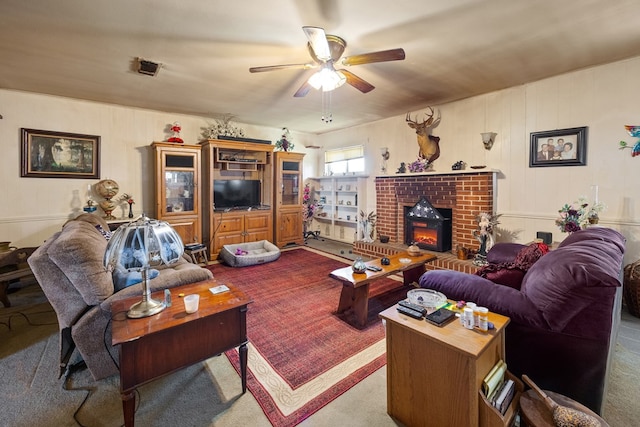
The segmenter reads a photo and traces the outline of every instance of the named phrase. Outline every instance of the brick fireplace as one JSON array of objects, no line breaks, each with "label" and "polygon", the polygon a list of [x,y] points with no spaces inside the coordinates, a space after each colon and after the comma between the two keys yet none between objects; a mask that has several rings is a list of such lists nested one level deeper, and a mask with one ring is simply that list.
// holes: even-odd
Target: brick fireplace
[{"label": "brick fireplace", "polygon": [[405,208],[414,206],[424,195],[436,209],[441,208],[452,209],[452,238],[451,245],[453,252],[458,245],[477,250],[479,245],[472,232],[478,227],[476,217],[479,212],[494,212],[494,203],[496,171],[489,169],[479,171],[452,171],[447,173],[403,174],[392,176],[379,176],[375,178],[377,220],[376,229],[377,236],[386,235],[390,238],[388,245],[382,244],[378,241],[368,245],[358,241],[354,245],[354,252],[377,257],[398,252],[404,246],[405,228]]}]

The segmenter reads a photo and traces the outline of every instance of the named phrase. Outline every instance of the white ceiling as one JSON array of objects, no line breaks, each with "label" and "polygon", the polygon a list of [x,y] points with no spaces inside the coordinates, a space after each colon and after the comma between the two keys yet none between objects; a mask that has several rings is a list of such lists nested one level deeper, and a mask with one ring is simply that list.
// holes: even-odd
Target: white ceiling
[{"label": "white ceiling", "polygon": [[[639,0],[219,0],[1,0],[0,5],[0,88],[29,91],[185,114],[215,117],[232,113],[235,121],[314,133],[322,133],[398,115],[434,105],[529,82],[574,70],[640,55]],[[304,99],[292,96],[314,70],[286,70],[251,74],[248,67],[310,62],[302,26],[306,25],[317,26],[348,41],[344,56],[402,47],[406,53],[406,60],[353,66],[349,70],[377,87],[365,95],[347,84],[332,93],[333,124],[321,123],[321,95],[313,89]],[[157,77],[143,76],[134,70],[137,56],[163,64]]]}]

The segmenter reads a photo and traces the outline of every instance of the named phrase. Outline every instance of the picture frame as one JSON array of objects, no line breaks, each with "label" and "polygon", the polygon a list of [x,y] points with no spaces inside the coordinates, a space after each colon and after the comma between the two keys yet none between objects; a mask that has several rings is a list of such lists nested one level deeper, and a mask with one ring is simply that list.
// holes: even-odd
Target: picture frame
[{"label": "picture frame", "polygon": [[[587,127],[577,127],[548,131],[534,132],[530,133],[530,158],[529,167],[535,167],[577,166],[586,166],[587,138]],[[553,144],[553,150],[548,147]]]},{"label": "picture frame", "polygon": [[52,178],[100,179],[100,136],[21,128],[21,177]]}]

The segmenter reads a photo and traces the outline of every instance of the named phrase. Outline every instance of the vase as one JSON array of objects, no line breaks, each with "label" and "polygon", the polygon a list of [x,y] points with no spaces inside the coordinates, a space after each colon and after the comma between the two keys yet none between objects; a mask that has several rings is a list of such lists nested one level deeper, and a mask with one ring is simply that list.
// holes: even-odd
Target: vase
[{"label": "vase", "polygon": [[129,204],[129,211],[128,216],[129,218],[133,218],[134,214],[133,216],[132,205],[133,204]]},{"label": "vase", "polygon": [[589,218],[589,224],[591,225],[598,224],[599,222],[599,217],[596,215]]},{"label": "vase", "polygon": [[365,263],[360,256],[354,262],[352,266],[352,270],[356,273],[362,273],[366,272],[367,268],[366,264]]},{"label": "vase", "polygon": [[363,232],[364,236],[363,241],[368,243],[372,243],[374,241],[373,238],[373,225],[371,222],[367,221],[365,224]]}]

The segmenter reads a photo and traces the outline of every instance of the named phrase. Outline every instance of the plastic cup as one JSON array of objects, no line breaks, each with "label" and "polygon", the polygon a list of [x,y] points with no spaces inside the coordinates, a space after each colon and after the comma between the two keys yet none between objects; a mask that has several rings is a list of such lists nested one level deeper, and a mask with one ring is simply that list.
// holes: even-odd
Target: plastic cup
[{"label": "plastic cup", "polygon": [[191,294],[193,295],[188,295],[184,297],[184,301],[185,309],[186,313],[193,313],[197,311],[198,310],[199,300],[199,295],[195,294]]}]

